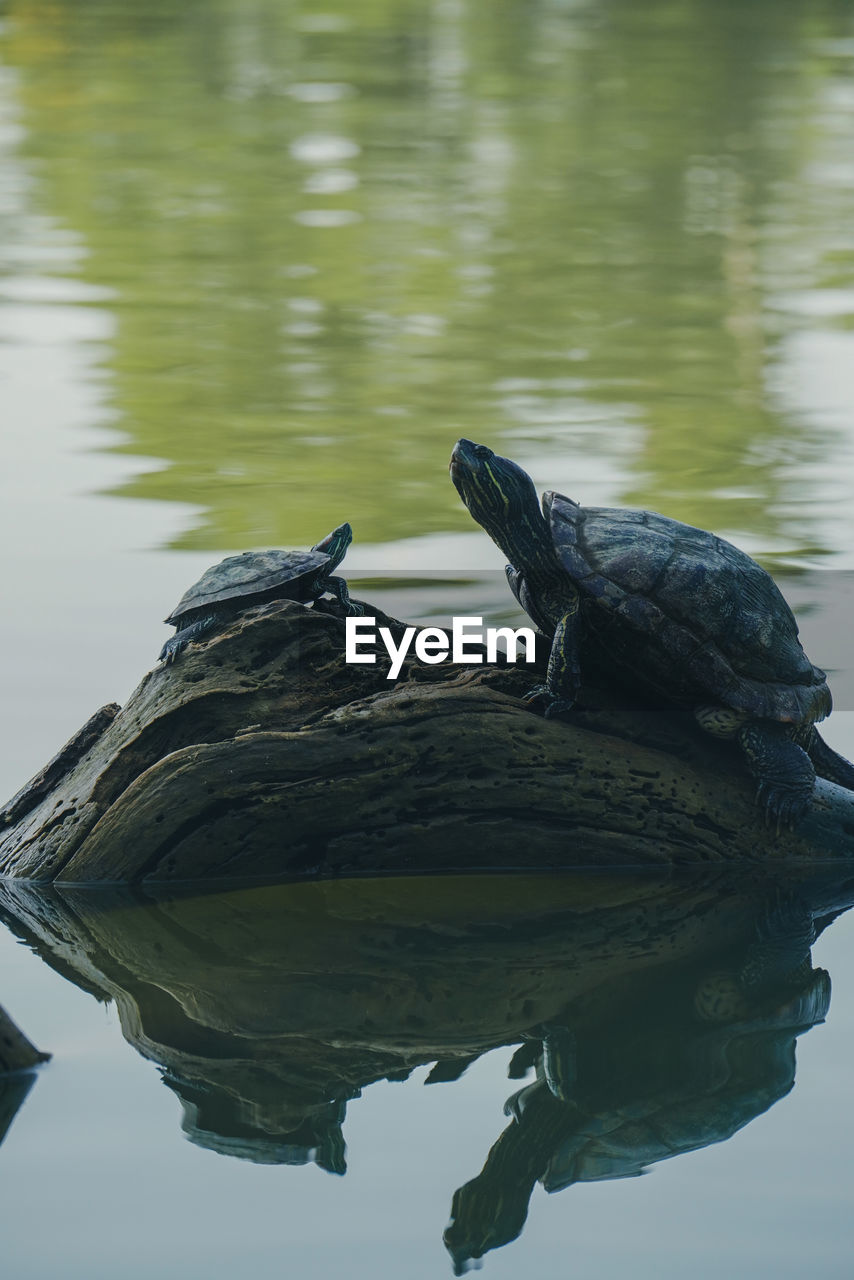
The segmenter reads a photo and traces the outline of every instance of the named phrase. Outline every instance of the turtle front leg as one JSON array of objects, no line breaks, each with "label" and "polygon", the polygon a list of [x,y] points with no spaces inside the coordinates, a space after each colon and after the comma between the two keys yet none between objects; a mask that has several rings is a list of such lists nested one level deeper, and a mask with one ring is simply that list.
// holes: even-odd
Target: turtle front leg
[{"label": "turtle front leg", "polygon": [[748,768],[757,782],[756,801],[764,809],[766,825],[774,825],[778,835],[783,828],[792,829],[804,815],[813,795],[815,780],[815,770],[808,754],[794,742],[785,726],[771,721],[751,720],[738,730],[737,739],[747,758]]},{"label": "turtle front leg", "polygon": [[217,616],[207,616],[178,631],[164,643],[158,658],[168,665],[174,662],[188,644],[196,641],[214,629],[220,620]]},{"label": "turtle front leg", "polygon": [[556,1099],[571,1103],[577,1076],[577,1044],[575,1034],[563,1025],[544,1024],[542,1028],[543,1033],[542,1046],[542,1064],[543,1076],[550,1091]]},{"label": "turtle front leg", "polygon": [[581,628],[580,599],[576,594],[557,624],[553,637],[545,684],[536,686],[524,696],[527,702],[540,701],[544,706],[544,718],[554,718],[572,709],[577,698],[581,682],[580,652]]},{"label": "turtle front leg", "polygon": [[340,576],[330,576],[324,581],[323,590],[335,596],[345,611],[352,616],[362,615],[364,611],[362,606],[351,601],[346,581]]}]

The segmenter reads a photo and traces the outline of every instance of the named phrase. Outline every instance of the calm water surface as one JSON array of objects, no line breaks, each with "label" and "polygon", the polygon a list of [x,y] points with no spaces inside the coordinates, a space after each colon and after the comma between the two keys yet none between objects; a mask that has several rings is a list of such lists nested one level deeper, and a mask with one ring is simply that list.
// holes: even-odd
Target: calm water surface
[{"label": "calm water surface", "polygon": [[[355,526],[349,576],[397,575],[407,617],[445,617],[473,600],[492,618],[509,614],[498,554],[464,510],[446,476],[449,449],[460,433],[495,445],[530,469],[536,481],[586,502],[645,505],[729,536],[783,576],[800,611],[811,657],[831,670],[838,708],[826,736],[854,755],[850,578],[854,565],[854,164],[854,6],[845,0],[518,2],[368,0],[324,7],[278,0],[0,1],[0,513],[5,605],[0,615],[0,799],[12,794],[101,703],[127,697],[166,637],[160,621],[203,567],[233,549],[311,544],[344,518]],[[180,1110],[110,973],[105,1006],[5,933],[1,1001],[53,1061],[39,1077],[0,1148],[4,1251],[20,1277],[137,1275],[224,1276],[249,1263],[257,1274],[450,1275],[441,1237],[455,1190],[476,1176],[503,1127],[510,1047],[488,1047],[459,1081],[425,1088],[426,1059],[405,1082],[376,1080],[346,1106],[347,1176],[306,1164],[260,1163],[184,1137]],[[523,1265],[545,1276],[680,1275],[848,1275],[852,1248],[849,1065],[854,1047],[851,926],[844,916],[817,941],[813,959],[834,975],[829,1020],[798,1039],[797,1087],[727,1141],[655,1165],[649,1178],[578,1183],[547,1198],[537,1187],[521,1240],[488,1253],[485,1268],[497,1277]],[[447,570],[471,574],[470,588],[442,585]]]}]

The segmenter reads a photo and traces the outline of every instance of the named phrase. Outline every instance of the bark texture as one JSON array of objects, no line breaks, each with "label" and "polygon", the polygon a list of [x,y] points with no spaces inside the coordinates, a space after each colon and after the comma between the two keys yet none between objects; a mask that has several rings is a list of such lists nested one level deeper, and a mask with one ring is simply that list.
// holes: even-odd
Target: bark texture
[{"label": "bark texture", "polygon": [[[174,665],[151,670],[122,709],[109,705],[96,714],[46,768],[0,812],[0,876],[59,882],[150,882],[383,872],[721,863],[736,861],[848,859],[854,856],[854,795],[820,780],[810,812],[794,834],[777,835],[764,827],[742,759],[735,748],[702,735],[686,716],[631,704],[624,692],[591,685],[568,720],[546,722],[520,699],[535,678],[528,667],[406,664],[398,681],[388,681],[384,654],[374,666],[344,662],[344,624],[334,609],[279,601],[244,613],[224,632],[187,650]],[[365,611],[399,634],[404,625],[368,605]]]}]

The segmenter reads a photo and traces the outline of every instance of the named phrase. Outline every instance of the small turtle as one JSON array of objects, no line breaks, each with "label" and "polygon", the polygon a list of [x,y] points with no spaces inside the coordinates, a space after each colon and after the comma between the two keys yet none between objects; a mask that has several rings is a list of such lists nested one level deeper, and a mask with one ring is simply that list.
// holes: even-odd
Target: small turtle
[{"label": "small turtle", "polygon": [[351,614],[361,613],[361,608],[351,602],[345,580],[333,575],[353,538],[350,523],[343,523],[307,552],[274,550],[244,553],[226,558],[206,571],[186,593],[165,621],[176,627],[176,634],[166,641],[158,657],[167,664],[172,663],[187,645],[218,629],[244,609],[270,600],[287,599],[308,603],[327,593],[333,594]]},{"label": "small turtle", "polygon": [[816,773],[854,791],[854,767],[823,742],[813,724],[829,715],[832,703],[825,673],[811,664],[800,643],[795,618],[771,577],[752,559],[723,538],[647,511],[584,507],[557,493],[545,492],[541,509],[532,480],[519,466],[483,446],[462,438],[454,448],[450,466],[451,477],[467,508],[509,558],[507,578],[520,605],[553,642],[545,684],[529,691],[528,700],[543,703],[547,718],[571,709],[580,688],[582,642],[592,640],[600,657],[640,687],[691,709],[701,727],[716,736],[737,739],[757,784],[757,799],[775,827],[792,826],[802,817],[813,793]]}]

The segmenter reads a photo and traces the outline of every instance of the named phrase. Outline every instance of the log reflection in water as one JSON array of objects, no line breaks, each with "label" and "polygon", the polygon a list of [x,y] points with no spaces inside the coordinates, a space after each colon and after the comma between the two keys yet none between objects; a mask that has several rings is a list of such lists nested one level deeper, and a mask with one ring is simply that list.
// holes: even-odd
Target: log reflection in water
[{"label": "log reflection in water", "polygon": [[50,1059],[51,1054],[39,1052],[0,1005],[0,1145],[34,1083],[36,1067]]},{"label": "log reflection in water", "polygon": [[347,1103],[377,1079],[403,1079],[418,1065],[433,1064],[430,1083],[451,1082],[483,1053],[506,1046],[511,1077],[537,1072],[508,1102],[509,1123],[491,1150],[481,1173],[456,1192],[446,1240],[457,1270],[519,1234],[536,1181],[552,1192],[582,1181],[631,1176],[657,1160],[725,1139],[787,1092],[795,1079],[795,1038],[827,1012],[830,990],[827,974],[810,966],[812,937],[854,901],[854,881],[840,870],[775,878],[769,871],[719,871],[661,875],[631,873],[407,878],[250,887],[194,897],[4,883],[0,895],[5,920],[67,978],[117,1004],[125,1038],[158,1065],[184,1105],[183,1128],[193,1142],[219,1152],[265,1163],[314,1163],[339,1175],[346,1171],[343,1125]]}]

